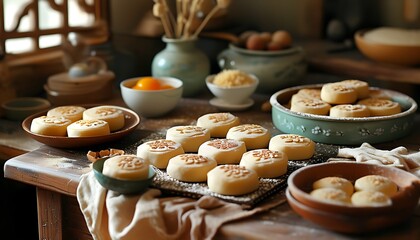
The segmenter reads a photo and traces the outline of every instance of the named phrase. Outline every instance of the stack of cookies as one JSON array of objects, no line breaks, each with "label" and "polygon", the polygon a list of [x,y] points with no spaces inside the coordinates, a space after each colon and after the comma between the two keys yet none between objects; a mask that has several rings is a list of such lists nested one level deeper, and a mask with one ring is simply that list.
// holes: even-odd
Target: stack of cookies
[{"label": "stack of cookies", "polygon": [[340,118],[357,117],[386,116],[396,114],[401,112],[401,106],[396,102],[392,101],[390,97],[378,90],[371,90],[367,82],[356,80],[345,80],[338,82],[324,84],[321,89],[302,89],[292,96],[290,103],[290,110],[297,112],[319,115],[323,115]]},{"label": "stack of cookies", "polygon": [[112,132],[118,131],[124,127],[125,123],[125,117],[123,112],[120,107],[114,106],[105,106],[105,105],[89,108],[87,109],[81,106],[67,105],[69,106],[60,106],[49,110],[46,115],[35,118],[31,121],[30,131],[37,134],[50,136],[75,137],[88,137],[109,135]]}]

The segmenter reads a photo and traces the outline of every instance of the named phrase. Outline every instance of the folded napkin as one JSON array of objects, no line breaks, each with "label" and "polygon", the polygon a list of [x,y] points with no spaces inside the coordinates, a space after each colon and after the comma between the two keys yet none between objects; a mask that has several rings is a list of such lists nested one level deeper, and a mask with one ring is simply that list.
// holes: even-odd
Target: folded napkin
[{"label": "folded napkin", "polygon": [[137,239],[212,239],[221,225],[227,222],[247,217],[274,207],[284,202],[286,198],[274,198],[250,210],[243,210],[239,204],[229,203],[211,196],[204,196],[197,200],[183,197],[162,197],[160,190],[151,188],[142,194],[134,195],[124,195],[103,188],[95,179],[93,171],[82,175],[77,191],[77,198],[89,230],[95,240],[101,240],[116,239],[120,240]]},{"label": "folded napkin", "polygon": [[[383,150],[377,149],[367,143],[362,143],[361,147],[355,148],[343,148],[339,149],[337,157],[353,159],[357,162],[362,162],[376,164],[381,165],[398,167],[406,170],[420,177],[420,152],[409,153],[408,149],[404,147],[398,147],[391,150]],[[338,161],[334,157],[328,160],[331,161]]]}]

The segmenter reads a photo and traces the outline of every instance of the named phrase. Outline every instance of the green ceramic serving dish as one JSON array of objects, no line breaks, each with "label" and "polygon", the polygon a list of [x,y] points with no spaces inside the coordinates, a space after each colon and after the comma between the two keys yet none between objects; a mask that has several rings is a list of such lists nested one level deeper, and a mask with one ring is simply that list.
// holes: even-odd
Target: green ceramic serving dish
[{"label": "green ceramic serving dish", "polygon": [[97,180],[104,188],[123,194],[131,194],[140,193],[146,190],[151,184],[156,174],[155,170],[154,170],[153,166],[149,166],[149,175],[147,179],[143,180],[122,180],[113,178],[107,176],[102,173],[104,162],[109,158],[102,158],[93,163],[93,167],[94,175]]},{"label": "green ceramic serving dish", "polygon": [[376,88],[370,88],[384,91],[394,101],[398,102],[402,107],[402,113],[389,116],[354,118],[340,118],[295,112],[286,107],[293,94],[297,93],[300,89],[309,88],[321,88],[323,84],[316,84],[312,85],[304,85],[281,90],[273,94],[270,99],[270,103],[272,106],[272,118],[274,126],[282,132],[302,135],[307,137],[316,142],[331,144],[346,145],[359,145],[364,142],[373,144],[391,141],[405,136],[409,134],[414,125],[414,118],[417,107],[417,103],[410,97],[401,93],[389,90]]}]

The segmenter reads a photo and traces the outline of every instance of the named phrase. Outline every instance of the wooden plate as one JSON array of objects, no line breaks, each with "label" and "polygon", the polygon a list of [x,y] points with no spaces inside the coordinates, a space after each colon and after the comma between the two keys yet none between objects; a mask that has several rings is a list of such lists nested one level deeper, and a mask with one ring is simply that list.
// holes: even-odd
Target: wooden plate
[{"label": "wooden plate", "polygon": [[[27,134],[35,140],[49,146],[60,148],[78,148],[101,144],[114,141],[119,139],[134,131],[140,122],[140,118],[134,111],[121,107],[117,107],[122,110],[125,116],[125,125],[121,130],[113,132],[111,134],[103,136],[87,137],[73,137],[51,136],[43,135],[34,133],[30,131],[31,122],[34,118],[42,116],[47,114],[47,111],[43,111],[32,115],[23,120],[22,127]],[[88,108],[100,105],[79,105]]]}]

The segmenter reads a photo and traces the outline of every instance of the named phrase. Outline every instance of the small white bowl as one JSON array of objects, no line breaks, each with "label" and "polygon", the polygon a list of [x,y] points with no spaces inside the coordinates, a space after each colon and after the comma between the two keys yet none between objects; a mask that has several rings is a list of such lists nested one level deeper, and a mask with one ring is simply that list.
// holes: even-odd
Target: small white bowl
[{"label": "small white bowl", "polygon": [[140,78],[136,77],[125,80],[120,83],[122,97],[126,105],[131,109],[141,116],[146,117],[158,117],[163,115],[169,112],[175,108],[182,97],[183,87],[183,82],[177,78],[169,77],[157,77],[163,84],[165,84],[173,86],[173,88],[158,90],[142,90],[132,89],[132,88]]},{"label": "small white bowl", "polygon": [[5,111],[5,115],[8,119],[20,121],[31,115],[39,112],[49,108],[51,105],[49,101],[45,99],[36,97],[24,97],[12,99],[3,103],[2,107]]},{"label": "small white bowl", "polygon": [[259,83],[259,79],[255,75],[249,74],[249,76],[254,80],[253,84],[240,86],[224,87],[213,84],[213,81],[216,75],[217,74],[212,74],[214,75],[209,75],[206,79],[206,84],[209,89],[214,96],[222,100],[227,103],[232,104],[241,104],[247,101],[255,91]]}]

